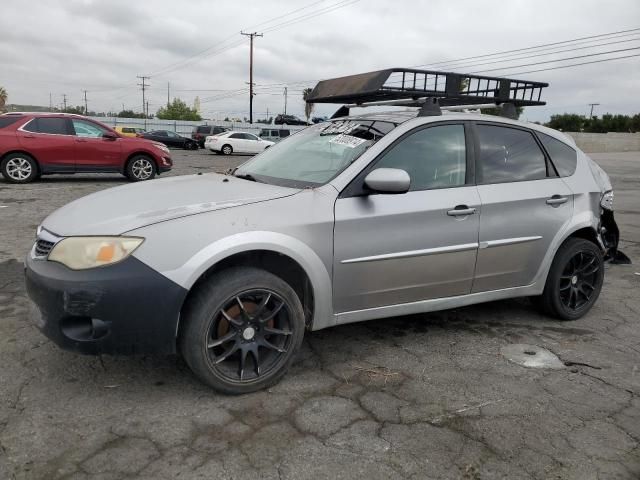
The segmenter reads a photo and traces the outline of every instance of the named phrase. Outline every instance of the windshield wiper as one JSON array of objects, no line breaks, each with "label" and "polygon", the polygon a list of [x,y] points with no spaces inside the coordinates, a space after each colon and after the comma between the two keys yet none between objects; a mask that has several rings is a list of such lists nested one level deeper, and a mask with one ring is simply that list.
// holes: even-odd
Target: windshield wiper
[{"label": "windshield wiper", "polygon": [[243,179],[255,182],[257,182],[257,180],[250,174],[235,174],[237,175],[233,175],[237,178]]}]

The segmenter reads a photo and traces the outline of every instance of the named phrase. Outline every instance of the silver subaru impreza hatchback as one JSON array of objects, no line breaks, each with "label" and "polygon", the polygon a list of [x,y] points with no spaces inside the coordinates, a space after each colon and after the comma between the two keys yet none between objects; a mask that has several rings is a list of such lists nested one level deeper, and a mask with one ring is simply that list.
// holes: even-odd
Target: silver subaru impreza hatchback
[{"label": "silver subaru impreza hatchback", "polygon": [[604,279],[603,259],[616,253],[618,234],[612,211],[613,192],[607,175],[564,134],[541,126],[494,116],[465,113],[432,114],[414,110],[342,116],[307,128],[277,144],[227,174],[197,174],[111,188],[74,201],[47,217],[38,229],[37,240],[25,260],[28,293],[41,312],[36,321],[41,331],[61,347],[83,353],[180,353],[200,380],[221,392],[238,394],[264,388],[279,380],[293,362],[305,332],[363,320],[434,311],[513,297],[532,296],[545,312],[560,320],[574,320],[586,314],[598,298]]}]

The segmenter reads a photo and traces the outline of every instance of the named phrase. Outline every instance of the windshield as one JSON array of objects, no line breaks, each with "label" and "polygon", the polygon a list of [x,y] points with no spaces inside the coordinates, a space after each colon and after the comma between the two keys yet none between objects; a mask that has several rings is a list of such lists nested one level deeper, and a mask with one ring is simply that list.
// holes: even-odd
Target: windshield
[{"label": "windshield", "polygon": [[235,173],[236,176],[247,176],[261,182],[294,187],[319,186],[328,182],[342,171],[373,144],[396,126],[390,122],[354,119],[356,120],[339,120],[318,124],[305,129],[272,146],[240,167]]}]

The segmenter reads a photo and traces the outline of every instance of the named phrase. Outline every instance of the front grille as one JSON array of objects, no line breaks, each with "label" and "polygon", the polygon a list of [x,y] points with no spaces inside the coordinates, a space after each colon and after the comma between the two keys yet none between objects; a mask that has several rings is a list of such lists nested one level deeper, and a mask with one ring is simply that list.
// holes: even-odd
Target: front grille
[{"label": "front grille", "polygon": [[54,246],[54,242],[47,241],[42,239],[37,239],[35,246],[35,252],[36,256],[41,257],[47,256],[50,252]]}]

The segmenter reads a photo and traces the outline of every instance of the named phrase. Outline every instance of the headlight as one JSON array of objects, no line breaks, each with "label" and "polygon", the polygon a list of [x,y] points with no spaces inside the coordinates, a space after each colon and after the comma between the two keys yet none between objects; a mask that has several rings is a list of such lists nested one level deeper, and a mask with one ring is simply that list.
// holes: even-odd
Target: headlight
[{"label": "headlight", "polygon": [[79,270],[92,268],[116,263],[128,257],[145,239],[137,237],[67,237],[57,243],[49,254],[48,260],[59,262],[74,270]]},{"label": "headlight", "polygon": [[168,154],[170,153],[170,150],[165,145],[157,143],[153,143],[154,146],[159,149]]},{"label": "headlight", "polygon": [[613,211],[614,194],[613,191],[609,191],[604,193],[601,199],[600,203],[601,207],[607,210]]}]

